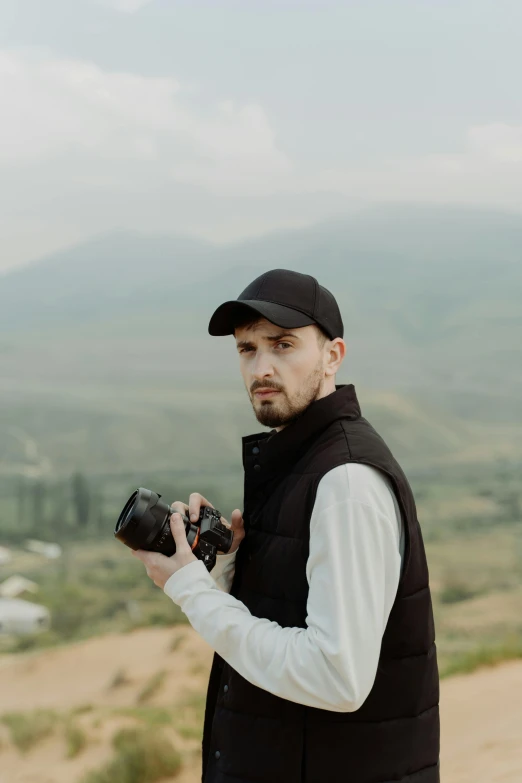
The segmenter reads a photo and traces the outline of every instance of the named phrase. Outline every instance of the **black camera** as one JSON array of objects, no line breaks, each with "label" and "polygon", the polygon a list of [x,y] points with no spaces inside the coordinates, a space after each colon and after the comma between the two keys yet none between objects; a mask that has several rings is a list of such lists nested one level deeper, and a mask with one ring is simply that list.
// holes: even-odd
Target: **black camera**
[{"label": "black camera", "polygon": [[[175,553],[176,547],[170,528],[170,516],[177,511],[160,500],[161,495],[141,487],[132,493],[119,516],[114,532],[116,538],[133,550],[140,549],[159,552],[169,557]],[[195,556],[203,561],[209,571],[215,566],[217,550],[227,553],[232,545],[233,531],[221,523],[221,513],[212,507],[203,506],[200,510],[199,520],[193,524],[186,515],[181,514],[185,527],[188,542]]]}]

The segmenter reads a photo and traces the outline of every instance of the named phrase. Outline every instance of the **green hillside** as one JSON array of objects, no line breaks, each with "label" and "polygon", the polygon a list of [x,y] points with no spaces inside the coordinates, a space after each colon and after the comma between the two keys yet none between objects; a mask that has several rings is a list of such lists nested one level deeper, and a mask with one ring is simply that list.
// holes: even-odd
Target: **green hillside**
[{"label": "green hillside", "polygon": [[0,375],[0,469],[5,475],[33,458],[60,473],[75,465],[86,471],[134,469],[142,463],[156,468],[195,465],[204,472],[217,464],[239,470],[239,437],[260,428],[253,416],[238,371],[233,338],[211,338],[206,331],[211,313],[223,300],[235,298],[253,277],[269,268],[283,267],[312,273],[336,294],[344,317],[348,352],[337,382],[355,384],[363,410],[403,461],[417,466],[447,459],[457,462],[521,457],[522,443],[522,216],[454,208],[382,207],[303,230],[281,233],[224,247],[175,238],[118,235],[102,238],[0,277]]}]

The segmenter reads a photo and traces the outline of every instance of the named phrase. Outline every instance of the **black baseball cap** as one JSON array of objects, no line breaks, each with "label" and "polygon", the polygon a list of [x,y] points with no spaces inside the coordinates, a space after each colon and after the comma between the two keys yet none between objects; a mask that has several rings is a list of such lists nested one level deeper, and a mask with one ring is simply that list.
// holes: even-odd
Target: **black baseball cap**
[{"label": "black baseball cap", "polygon": [[335,298],[329,290],[320,285],[315,278],[310,275],[284,269],[275,269],[264,273],[247,286],[237,299],[226,302],[219,306],[210,319],[208,330],[211,336],[222,336],[234,334],[234,321],[240,313],[249,310],[265,318],[276,325],[285,328],[298,328],[317,323],[331,338],[343,337],[344,327],[339,308]]}]

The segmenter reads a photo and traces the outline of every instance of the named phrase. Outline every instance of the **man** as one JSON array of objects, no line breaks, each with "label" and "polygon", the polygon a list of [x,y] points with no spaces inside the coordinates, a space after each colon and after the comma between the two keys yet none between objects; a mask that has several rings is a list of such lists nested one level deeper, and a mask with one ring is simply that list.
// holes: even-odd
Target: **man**
[{"label": "man", "polygon": [[[210,335],[235,335],[242,375],[258,422],[273,429],[243,438],[244,510],[232,512],[233,545],[230,553],[221,555],[211,574],[190,550],[179,513],[172,514],[171,527],[178,549],[173,557],[142,551],[135,553],[145,563],[149,576],[181,607],[195,629],[216,650],[209,681],[203,739],[203,783],[439,783],[439,688],[433,617],[425,553],[412,492],[405,475],[381,437],[362,415],[353,384],[336,386],[335,378],[345,355],[342,319],[334,296],[311,276],[276,268],[257,278],[236,299],[219,306],[209,322]],[[201,505],[212,505],[195,492],[187,505],[176,501],[175,508],[197,516]]]}]

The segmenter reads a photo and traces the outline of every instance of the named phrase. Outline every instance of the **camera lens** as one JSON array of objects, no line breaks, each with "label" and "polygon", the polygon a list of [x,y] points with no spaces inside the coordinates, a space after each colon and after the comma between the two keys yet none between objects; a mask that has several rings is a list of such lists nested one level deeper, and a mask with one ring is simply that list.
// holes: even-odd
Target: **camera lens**
[{"label": "camera lens", "polygon": [[157,551],[167,556],[174,554],[176,549],[170,528],[170,518],[171,510],[169,506],[160,500],[161,496],[147,489],[141,487],[133,493],[127,501],[118,519],[114,533],[115,537],[130,548]]},{"label": "camera lens", "polygon": [[132,513],[137,501],[138,491],[135,491],[131,496],[125,505],[123,510],[120,515],[116,526],[115,533],[116,533],[129,522],[132,517]]}]

